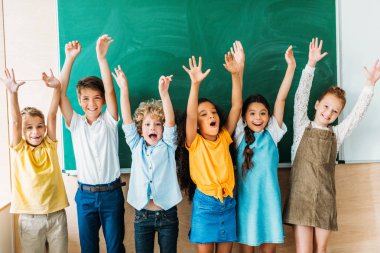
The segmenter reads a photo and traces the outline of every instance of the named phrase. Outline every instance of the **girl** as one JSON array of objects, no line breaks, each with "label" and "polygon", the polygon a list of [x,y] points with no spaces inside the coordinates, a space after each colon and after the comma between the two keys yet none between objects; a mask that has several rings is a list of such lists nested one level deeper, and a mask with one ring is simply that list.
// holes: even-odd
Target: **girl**
[{"label": "girl", "polygon": [[292,169],[290,179],[290,191],[284,210],[284,223],[293,225],[297,253],[326,252],[327,244],[331,231],[337,231],[337,220],[335,188],[335,163],[337,152],[345,137],[349,136],[362,118],[372,98],[374,87],[380,76],[380,66],[378,60],[370,71],[366,69],[368,83],[364,87],[352,112],[339,124],[332,127],[331,125],[339,116],[345,105],[345,93],[340,87],[332,87],[322,93],[315,104],[315,113],[314,120],[310,121],[307,115],[307,106],[316,63],[322,59],[328,53],[321,53],[323,41],[318,42],[318,38],[312,40],[309,46],[309,57],[308,62],[304,70],[295,96],[294,123],[294,140],[292,148]]},{"label": "girl", "polygon": [[288,65],[286,73],[277,96],[272,117],[270,114],[270,109],[267,101],[262,95],[253,95],[247,98],[243,104],[242,115],[235,132],[235,139],[237,150],[237,167],[238,171],[237,176],[237,236],[241,251],[245,253],[254,252],[254,246],[260,246],[260,252],[264,253],[276,251],[276,243],[284,243],[284,238],[281,214],[281,197],[277,173],[279,157],[277,145],[287,130],[283,120],[285,101],[289,91],[296,67],[296,63],[293,55],[292,46],[290,46],[285,53],[285,59]]},{"label": "girl", "polygon": [[120,99],[123,122],[123,130],[128,144],[132,153],[131,175],[127,200],[135,209],[135,219],[134,223],[135,233],[135,248],[138,253],[154,253],[154,247],[155,233],[158,232],[158,241],[161,253],[177,253],[178,224],[179,225],[176,206],[182,199],[176,173],[175,151],[177,146],[177,133],[173,108],[169,93],[169,87],[172,76],[160,77],[158,87],[161,101],[153,100],[140,103],[132,120],[127,78],[119,65],[113,74],[120,88]]},{"label": "girl", "polygon": [[[240,114],[242,103],[242,76],[244,65],[244,53],[240,42],[235,42],[232,50],[225,55],[225,68],[232,74],[232,107],[225,125],[221,120],[219,111],[212,101],[205,99],[198,100],[198,95],[201,82],[211,71],[202,72],[202,58],[197,65],[194,55],[189,61],[189,68],[183,67],[190,77],[191,81],[191,86],[187,109],[186,128],[186,147],[189,151],[190,177],[197,187],[193,200],[191,227],[189,235],[191,243],[196,243],[198,252],[219,252],[232,252],[232,242],[236,240],[235,201],[233,197],[234,179],[232,160],[229,151],[229,146],[232,142],[231,135],[235,128]],[[179,167],[181,186],[191,186],[186,181],[190,178],[185,176],[189,169],[186,165]],[[189,193],[189,187],[186,192]]]}]

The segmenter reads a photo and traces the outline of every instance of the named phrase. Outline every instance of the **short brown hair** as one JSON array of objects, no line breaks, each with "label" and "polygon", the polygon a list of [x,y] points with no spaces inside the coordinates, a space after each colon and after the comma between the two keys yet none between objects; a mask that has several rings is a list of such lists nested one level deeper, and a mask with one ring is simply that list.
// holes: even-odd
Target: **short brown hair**
[{"label": "short brown hair", "polygon": [[163,124],[164,120],[164,113],[163,109],[162,102],[161,100],[157,100],[154,99],[143,102],[141,102],[136,110],[134,114],[134,121],[136,125],[138,131],[141,136],[142,130],[142,123],[146,115],[150,114],[152,116],[150,117],[158,118]]},{"label": "short brown hair", "polygon": [[45,122],[44,115],[41,110],[38,109],[34,107],[25,107],[25,108],[21,110],[21,116],[24,117],[26,115],[33,117],[38,117],[42,119],[45,124]]},{"label": "short brown hair", "polygon": [[100,92],[102,97],[104,98],[105,91],[104,88],[103,80],[95,76],[89,76],[79,80],[76,86],[76,88],[78,96],[81,94],[81,90],[84,89],[89,89],[96,90]]},{"label": "short brown hair", "polygon": [[321,101],[327,94],[331,94],[333,95],[342,101],[342,109],[343,109],[346,103],[345,91],[341,88],[337,86],[332,86],[323,92],[318,99],[318,101]]}]

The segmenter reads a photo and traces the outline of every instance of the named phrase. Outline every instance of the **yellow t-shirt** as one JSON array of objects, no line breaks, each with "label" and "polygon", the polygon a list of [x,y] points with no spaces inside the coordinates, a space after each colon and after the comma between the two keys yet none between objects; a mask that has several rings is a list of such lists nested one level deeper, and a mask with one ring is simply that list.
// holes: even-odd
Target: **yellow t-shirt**
[{"label": "yellow t-shirt", "polygon": [[221,132],[218,135],[216,141],[205,140],[199,133],[196,136],[190,147],[186,147],[189,151],[189,157],[190,175],[193,181],[201,192],[207,195],[216,197],[223,203],[223,198],[228,196],[233,197],[233,189],[235,184],[233,166],[231,156],[229,150],[229,146],[232,142],[231,137],[227,130],[223,128]]},{"label": "yellow t-shirt", "polygon": [[12,199],[10,213],[36,214],[46,214],[58,211],[64,209],[69,205],[60,169],[57,152],[57,142],[52,141],[47,135],[38,147],[29,146],[23,138],[18,145],[12,148],[14,157],[14,164],[12,172]]}]

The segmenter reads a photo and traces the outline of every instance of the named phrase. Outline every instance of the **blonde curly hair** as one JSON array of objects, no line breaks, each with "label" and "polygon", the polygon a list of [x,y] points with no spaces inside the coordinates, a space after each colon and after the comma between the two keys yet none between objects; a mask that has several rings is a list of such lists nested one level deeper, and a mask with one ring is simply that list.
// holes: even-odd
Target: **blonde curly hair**
[{"label": "blonde curly hair", "polygon": [[21,110],[21,114],[22,118],[26,115],[33,117],[38,117],[42,119],[45,125],[44,113],[43,115],[42,111],[34,107],[26,107]]},{"label": "blonde curly hair", "polygon": [[150,114],[152,118],[158,118],[163,124],[165,119],[164,114],[162,102],[161,100],[150,99],[152,100],[145,101],[140,103],[138,108],[135,110],[134,117],[133,119],[136,125],[139,134],[141,135],[142,133],[142,123],[146,115]]}]

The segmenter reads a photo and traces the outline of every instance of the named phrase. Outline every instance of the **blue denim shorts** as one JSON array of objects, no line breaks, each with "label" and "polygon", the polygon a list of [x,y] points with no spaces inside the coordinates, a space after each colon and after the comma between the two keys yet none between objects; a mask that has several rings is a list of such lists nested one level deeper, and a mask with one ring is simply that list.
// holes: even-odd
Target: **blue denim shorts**
[{"label": "blue denim shorts", "polygon": [[236,203],[234,198],[228,197],[224,198],[223,202],[216,198],[211,196],[209,196],[196,189],[193,200],[191,224],[191,228],[189,234],[189,240],[193,243],[210,243],[233,242],[237,240],[236,233],[236,213],[235,209]]}]

